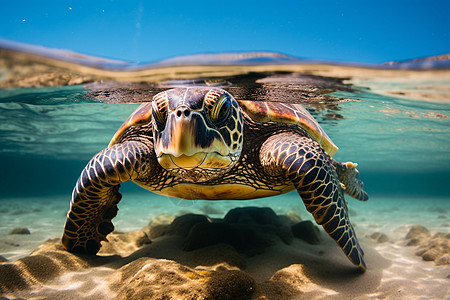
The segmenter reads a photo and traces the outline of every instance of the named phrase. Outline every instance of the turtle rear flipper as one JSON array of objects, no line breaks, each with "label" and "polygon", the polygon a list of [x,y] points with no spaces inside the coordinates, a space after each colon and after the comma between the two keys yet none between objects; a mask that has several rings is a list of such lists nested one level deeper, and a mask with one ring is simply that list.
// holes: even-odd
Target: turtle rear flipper
[{"label": "turtle rear flipper", "polygon": [[120,144],[116,144],[102,151],[92,158],[82,172],[77,182],[72,194],[72,199],[65,225],[62,240],[62,244],[65,249],[72,252],[96,254],[100,249],[102,240],[106,240],[106,236],[115,229],[111,221],[116,215],[118,210],[117,205],[121,198],[121,194],[118,192],[121,182],[123,182],[135,179],[141,171],[149,156],[150,149],[142,143],[133,141]]},{"label": "turtle rear flipper", "polygon": [[260,156],[261,162],[267,173],[273,176],[286,176],[287,180],[291,181],[296,188],[304,203],[306,208],[313,216],[318,225],[322,225],[326,232],[336,241],[350,261],[364,271],[366,267],[364,260],[364,253],[359,244],[353,227],[349,219],[348,210],[336,171],[329,155],[325,153],[318,143],[306,137],[288,133],[282,133],[271,137],[261,146]]},{"label": "turtle rear flipper", "polygon": [[363,190],[364,184],[358,177],[360,172],[356,168],[357,164],[350,162],[343,163],[332,159],[332,163],[335,168],[339,178],[340,182],[342,183],[344,192],[355,199],[362,201],[367,201],[369,198],[368,194]]}]

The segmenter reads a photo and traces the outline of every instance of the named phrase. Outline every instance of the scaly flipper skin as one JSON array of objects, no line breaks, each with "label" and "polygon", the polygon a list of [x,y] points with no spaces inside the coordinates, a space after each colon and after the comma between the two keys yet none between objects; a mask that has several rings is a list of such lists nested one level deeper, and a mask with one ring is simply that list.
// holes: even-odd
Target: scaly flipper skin
[{"label": "scaly flipper skin", "polygon": [[94,254],[98,252],[101,246],[100,242],[106,239],[106,235],[113,231],[114,227],[110,220],[116,216],[118,210],[117,205],[121,198],[119,191],[120,183],[135,179],[148,165],[147,161],[150,156],[150,150],[144,143],[133,141],[120,144],[116,144],[102,151],[92,158],[81,174],[73,191],[71,205],[67,217],[63,234],[62,241],[63,247],[67,250],[73,252]]},{"label": "scaly flipper skin", "polygon": [[260,152],[260,158],[264,168],[271,176],[283,176],[294,184],[308,211],[313,215],[315,219],[336,242],[341,248],[353,264],[357,265],[360,269],[365,270],[366,266],[363,258],[364,254],[357,240],[354,229],[349,220],[348,210],[342,189],[335,169],[332,164],[332,160],[315,141],[303,136],[290,133],[280,133],[269,138],[263,145]]}]

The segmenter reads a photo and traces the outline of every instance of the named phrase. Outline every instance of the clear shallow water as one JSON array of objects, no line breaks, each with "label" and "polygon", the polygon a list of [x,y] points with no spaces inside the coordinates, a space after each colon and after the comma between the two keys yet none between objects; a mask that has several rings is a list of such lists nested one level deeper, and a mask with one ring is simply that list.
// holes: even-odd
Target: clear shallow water
[{"label": "clear shallow water", "polygon": [[[147,83],[151,85],[114,89],[124,83],[114,83],[94,88],[89,85],[50,87],[9,87],[0,90],[0,158],[2,165],[0,176],[0,233],[9,258],[18,258],[48,238],[60,236],[73,187],[81,171],[89,159],[107,145],[114,133],[139,104],[161,89],[182,85],[204,84],[221,86],[240,99],[254,100],[297,101],[307,107],[340,149],[334,157],[338,160],[358,162],[360,175],[371,198],[367,204],[349,200],[355,215],[351,218],[362,227],[383,230],[404,224],[425,223],[432,230],[448,231],[450,205],[450,101],[425,101],[412,98],[391,96],[387,93],[380,94],[362,86],[348,86],[333,77],[322,82],[317,77],[299,77],[282,69],[280,74],[264,71],[243,75],[236,75],[211,78],[185,79]],[[219,217],[235,206],[271,206],[278,214],[292,210],[298,212],[304,218],[311,219],[296,193],[261,200],[243,201],[223,201],[207,203],[203,201],[183,201],[155,195],[128,182],[121,190],[124,197],[119,206],[120,212],[114,222],[118,230],[135,230],[145,226],[152,217],[162,213],[177,214],[184,211],[207,213],[215,210],[212,216]],[[29,227],[33,233],[32,238],[19,237],[21,244],[28,247],[13,246],[19,243],[6,234],[14,227]],[[391,81],[372,79],[372,85],[383,91],[397,88]],[[358,76],[368,76],[373,70],[356,67]],[[250,60],[253,67],[266,64],[264,60]],[[343,66],[327,66],[334,74]],[[390,213],[399,211],[394,221]],[[218,63],[216,71],[226,67]]]},{"label": "clear shallow water", "polygon": [[[339,117],[334,119],[329,118],[330,109],[321,110],[311,106],[307,106],[328,134],[340,149],[335,156],[336,160],[357,162],[368,191],[372,194],[377,194],[450,196],[448,189],[450,182],[450,104],[427,102],[389,97],[363,90],[356,93],[338,91],[331,95],[358,100],[358,102],[343,102],[332,108]],[[1,196],[42,195],[69,192],[85,164],[92,156],[105,147],[125,119],[136,109],[139,104],[129,103],[101,103],[83,98],[86,92],[81,85],[71,87],[5,90],[0,91],[0,135],[1,143],[0,152],[5,170],[2,174],[1,187]]]}]

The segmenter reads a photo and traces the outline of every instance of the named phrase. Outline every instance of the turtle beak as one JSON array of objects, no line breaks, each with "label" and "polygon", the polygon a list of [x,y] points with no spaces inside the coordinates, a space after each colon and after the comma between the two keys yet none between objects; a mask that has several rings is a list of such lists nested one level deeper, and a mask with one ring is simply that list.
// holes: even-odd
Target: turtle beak
[{"label": "turtle beak", "polygon": [[[187,165],[199,164],[203,161],[204,157],[207,153],[217,153],[223,156],[227,156],[229,151],[220,134],[215,130],[208,127],[202,115],[196,111],[192,111],[186,106],[180,106],[176,111],[169,113],[166,126],[156,144],[155,151],[158,157],[160,157],[165,154],[169,155],[173,158],[183,158],[183,160],[188,161]],[[204,155],[199,155],[199,153],[204,153]]]}]

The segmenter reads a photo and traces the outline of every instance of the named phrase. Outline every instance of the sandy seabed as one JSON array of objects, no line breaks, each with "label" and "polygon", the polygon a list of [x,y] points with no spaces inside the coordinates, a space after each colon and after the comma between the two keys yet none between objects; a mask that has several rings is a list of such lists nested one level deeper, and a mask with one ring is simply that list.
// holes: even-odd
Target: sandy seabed
[{"label": "sandy seabed", "polygon": [[[0,290],[3,297],[14,299],[280,299],[450,299],[450,199],[373,198],[366,203],[349,200],[350,216],[365,254],[368,270],[363,273],[351,264],[334,241],[318,226],[308,226],[299,234],[290,229],[301,223],[311,225],[312,218],[303,207],[297,195],[291,194],[265,199],[239,202],[233,201],[208,202],[204,201],[179,202],[156,196],[150,199],[148,194],[125,195],[127,201],[122,200],[118,217],[113,220],[117,230],[108,236],[109,243],[104,243],[99,256],[75,255],[64,251],[59,243],[68,203],[66,197],[55,197],[44,199],[0,199],[0,254],[5,261],[0,264]],[[12,229],[27,228],[31,234],[11,234]],[[271,209],[246,208],[232,210],[236,207],[271,207]],[[230,219],[230,210],[239,216]]]}]

